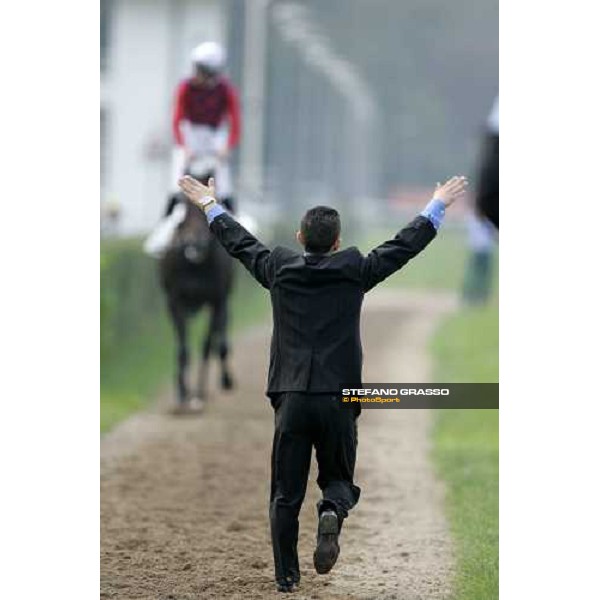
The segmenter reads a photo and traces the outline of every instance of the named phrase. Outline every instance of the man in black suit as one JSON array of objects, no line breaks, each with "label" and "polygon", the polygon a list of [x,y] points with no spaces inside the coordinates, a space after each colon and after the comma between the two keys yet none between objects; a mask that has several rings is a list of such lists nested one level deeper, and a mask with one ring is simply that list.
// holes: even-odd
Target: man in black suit
[{"label": "man in black suit", "polygon": [[464,193],[467,183],[465,177],[454,177],[443,185],[438,184],[433,198],[423,212],[393,238],[374,249],[365,258],[356,247],[340,250],[340,216],[334,208],[319,206],[309,210],[303,217],[297,239],[304,249],[301,253],[279,246],[270,250],[245,229],[215,201],[213,179],[205,186],[189,176],[180,181],[181,190],[206,214],[212,231],[230,255],[241,261],[256,280],[270,292],[273,311],[273,330],[267,393],[275,410],[275,428],[273,444],[270,516],[276,581],[279,592],[293,591],[300,579],[297,551],[298,517],[306,490],[312,449],[314,445],[319,469],[318,482],[323,498],[317,505],[319,517],[314,565],[318,573],[329,573],[339,555],[339,534],[343,521],[359,498],[360,490],[353,482],[357,443],[356,412],[341,406],[340,395],[342,387],[362,387],[362,352],[359,327],[361,307],[364,294],[400,268],[425,248],[435,236],[447,206]]}]

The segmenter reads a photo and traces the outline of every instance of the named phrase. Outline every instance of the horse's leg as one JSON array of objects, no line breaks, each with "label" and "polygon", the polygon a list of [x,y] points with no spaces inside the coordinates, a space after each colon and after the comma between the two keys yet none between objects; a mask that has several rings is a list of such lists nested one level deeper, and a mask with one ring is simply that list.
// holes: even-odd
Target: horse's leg
[{"label": "horse's leg", "polygon": [[221,385],[223,389],[229,390],[234,387],[234,382],[230,371],[228,362],[229,348],[227,335],[228,323],[228,300],[226,296],[215,308],[215,344],[219,354],[221,369]]},{"label": "horse's leg", "polygon": [[177,342],[177,374],[176,378],[177,398],[179,405],[185,404],[188,399],[187,395],[186,374],[188,362],[187,325],[186,318],[183,309],[172,304],[171,309],[171,313],[175,330]]},{"label": "horse's leg", "polygon": [[207,395],[206,387],[207,389],[208,376],[209,362],[214,335],[214,311],[211,306],[211,312],[209,318],[209,322],[204,339],[202,343],[201,355],[198,382],[198,397],[201,399],[205,399]]}]

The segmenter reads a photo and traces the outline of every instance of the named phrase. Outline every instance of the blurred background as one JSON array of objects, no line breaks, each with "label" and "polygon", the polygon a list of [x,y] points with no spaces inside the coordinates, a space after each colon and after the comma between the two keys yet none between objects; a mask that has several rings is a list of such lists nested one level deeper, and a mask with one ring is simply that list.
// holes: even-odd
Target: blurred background
[{"label": "blurred background", "polygon": [[[176,86],[193,72],[189,52],[207,39],[223,44],[229,54],[225,73],[239,92],[242,126],[240,143],[231,156],[235,194],[240,212],[253,218],[264,241],[294,244],[293,236],[303,211],[317,203],[332,205],[341,210],[344,245],[357,244],[364,252],[392,235],[426,203],[436,182],[455,174],[470,175],[475,188],[488,116],[498,92],[498,0],[299,0],[101,0],[101,8],[101,400],[101,431],[106,431],[156,398],[161,389],[170,389],[175,348],[157,276],[156,260],[143,254],[142,241],[161,219],[174,182],[172,116]],[[467,203],[451,208],[438,240],[384,286],[455,297],[458,309],[441,323],[431,343],[435,382],[498,382],[498,324],[497,235],[475,218]],[[458,575],[459,598],[497,598],[498,411],[451,411],[438,414],[433,447],[440,473],[448,483],[449,512],[462,554]],[[231,307],[234,332],[270,320],[268,296],[238,268]],[[202,316],[195,327],[206,326]]]},{"label": "blurred background", "polygon": [[374,200],[379,212],[400,206],[445,176],[474,170],[483,127],[498,90],[498,9],[496,0],[444,2],[440,0],[307,0],[295,2],[271,0],[102,0],[101,55],[102,214],[104,230],[126,235],[146,232],[160,217],[171,178],[171,114],[177,82],[191,74],[190,51],[203,40],[215,40],[228,48],[228,75],[240,92],[244,128],[240,147],[234,158],[238,197],[247,210],[267,212],[272,219],[283,210],[288,216],[299,214],[305,206],[321,201],[338,204],[350,217],[365,197]]},{"label": "blurred background", "polygon": [[[498,91],[498,0],[444,2],[440,0],[303,0],[101,0],[101,184],[103,361],[108,360],[120,347],[157,326],[163,315],[163,300],[158,290],[155,263],[141,253],[141,239],[159,222],[174,181],[172,117],[178,83],[192,74],[190,52],[207,39],[223,44],[228,56],[225,73],[239,93],[242,121],[241,139],[231,156],[235,195],[241,212],[254,218],[265,241],[290,243],[300,217],[307,208],[318,203],[330,204],[342,211],[344,244],[357,244],[364,250],[393,234],[426,203],[435,182],[457,173],[472,176],[475,188],[488,115]],[[392,281],[393,285],[452,290],[473,304],[489,301],[495,279],[495,236],[472,217],[467,203],[450,210],[441,239]],[[245,303],[242,312],[234,311],[235,318],[245,321]],[[244,273],[240,274],[238,289],[245,289]]]}]

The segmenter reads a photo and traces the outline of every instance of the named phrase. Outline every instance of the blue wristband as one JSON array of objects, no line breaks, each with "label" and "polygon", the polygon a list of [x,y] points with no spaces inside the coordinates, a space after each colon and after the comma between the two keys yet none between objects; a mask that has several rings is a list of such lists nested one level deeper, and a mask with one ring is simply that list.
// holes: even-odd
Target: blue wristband
[{"label": "blue wristband", "polygon": [[437,231],[442,224],[445,214],[445,206],[442,200],[433,198],[419,215],[427,217]]},{"label": "blue wristband", "polygon": [[221,205],[217,204],[213,206],[205,213],[208,221],[209,226],[215,218],[220,215],[224,213],[226,213],[226,211]]}]

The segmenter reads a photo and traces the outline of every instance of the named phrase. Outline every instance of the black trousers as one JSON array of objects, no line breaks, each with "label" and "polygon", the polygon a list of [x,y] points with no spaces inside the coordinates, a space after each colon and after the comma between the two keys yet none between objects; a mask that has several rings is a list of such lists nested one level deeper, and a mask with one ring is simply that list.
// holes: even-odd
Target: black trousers
[{"label": "black trousers", "polygon": [[322,498],[317,505],[318,513],[331,508],[336,512],[341,525],[348,512],[358,502],[360,490],[353,482],[357,444],[356,411],[342,406],[339,397],[329,394],[309,394],[288,392],[272,396],[271,401],[275,411],[275,427],[272,454],[272,467],[270,509],[270,520],[276,579],[280,580],[299,573],[297,550],[299,522],[298,517],[306,491],[313,445],[316,451],[318,470],[317,482],[322,492]]}]

